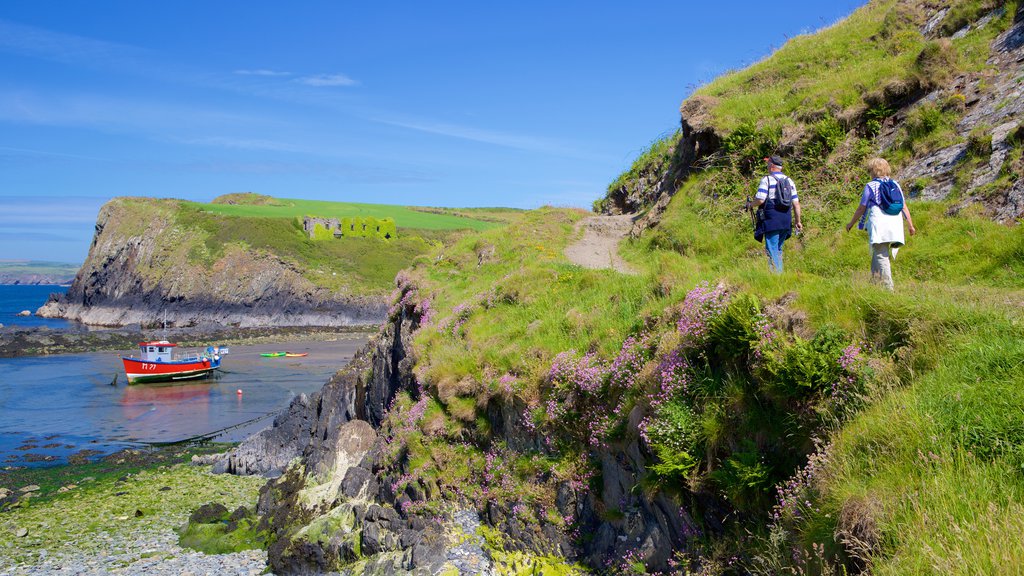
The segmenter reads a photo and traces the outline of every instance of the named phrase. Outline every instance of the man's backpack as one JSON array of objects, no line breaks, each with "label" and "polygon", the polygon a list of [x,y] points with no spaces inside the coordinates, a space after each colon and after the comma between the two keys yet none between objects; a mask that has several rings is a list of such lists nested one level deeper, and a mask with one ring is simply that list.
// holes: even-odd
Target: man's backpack
[{"label": "man's backpack", "polygon": [[778,211],[788,212],[792,205],[792,198],[795,188],[793,181],[785,175],[769,176],[775,179],[776,185],[775,206]]},{"label": "man's backpack", "polygon": [[897,183],[893,180],[887,178],[885,179],[876,179],[879,184],[878,191],[880,209],[886,214],[891,215],[897,215],[902,212],[904,205],[904,198],[901,190]]}]

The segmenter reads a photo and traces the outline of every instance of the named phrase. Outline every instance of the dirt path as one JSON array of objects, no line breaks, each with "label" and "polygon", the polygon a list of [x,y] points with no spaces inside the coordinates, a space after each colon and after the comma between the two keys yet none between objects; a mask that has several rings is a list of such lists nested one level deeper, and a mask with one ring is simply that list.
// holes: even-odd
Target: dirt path
[{"label": "dirt path", "polygon": [[584,231],[583,237],[578,241],[565,249],[565,255],[572,262],[588,269],[600,269],[611,268],[619,272],[631,274],[637,273],[618,255],[618,244],[629,232],[633,223],[633,217],[629,214],[619,216],[597,216],[584,219],[577,224],[577,231],[581,226]]}]

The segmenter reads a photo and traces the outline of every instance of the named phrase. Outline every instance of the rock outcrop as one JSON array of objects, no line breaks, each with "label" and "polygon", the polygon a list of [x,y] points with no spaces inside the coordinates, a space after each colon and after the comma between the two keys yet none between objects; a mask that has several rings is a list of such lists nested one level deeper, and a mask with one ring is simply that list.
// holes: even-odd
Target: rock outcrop
[{"label": "rock outcrop", "polygon": [[710,121],[710,110],[715,104],[714,98],[695,96],[684,101],[680,109],[681,118],[679,139],[668,158],[667,163],[653,163],[641,172],[637,178],[629,180],[617,189],[609,191],[603,212],[610,215],[643,213],[634,222],[630,235],[635,238],[648,228],[656,226],[680,184],[697,166],[700,160],[712,155],[721,145],[721,135],[716,132]]},{"label": "rock outcrop", "polygon": [[[970,142],[959,142],[912,161],[899,173],[904,182],[923,182],[917,191],[924,200],[945,200],[959,182],[961,199],[955,210],[979,202],[998,222],[1012,222],[1024,215],[1024,188],[1019,180],[1012,186],[999,190],[985,190],[995,182],[1014,151],[1014,140],[1022,139],[1021,129],[1024,124],[1024,87],[1019,80],[1024,73],[1024,11],[1019,10],[1014,25],[995,40],[988,63],[998,73],[981,76],[967,76],[956,79],[950,87],[931,92],[912,107],[899,113],[899,117],[904,118],[917,106],[938,102],[941,98],[950,96],[951,90],[962,95],[966,110],[956,127],[957,134],[966,135],[981,131],[985,142],[981,149],[972,149]],[[972,26],[985,26],[1000,9]],[[883,134],[883,142],[891,140],[899,121],[893,123],[888,140]],[[1024,169],[1024,163],[1018,159],[1016,170]],[[973,160],[975,165],[967,166]],[[966,169],[968,174],[960,174]]]},{"label": "rock outcrop", "polygon": [[[357,573],[391,573],[416,569],[436,572],[449,560],[448,549],[456,550],[462,543],[456,524],[440,524],[404,511],[402,503],[410,500],[406,493],[396,493],[390,481],[382,476],[381,443],[376,432],[399,389],[415,389],[410,335],[420,323],[413,306],[402,306],[398,312],[351,362],[314,395],[297,397],[286,411],[274,421],[273,426],[250,437],[214,464],[214,471],[241,474],[264,474],[275,478],[262,490],[258,510],[263,527],[274,535],[269,554],[270,567],[278,574],[320,573],[346,566]],[[475,510],[464,511],[476,518]]]},{"label": "rock outcrop", "polygon": [[193,239],[194,231],[178,222],[178,201],[118,198],[107,203],[100,211],[89,255],[66,294],[54,297],[36,313],[45,317],[60,317],[100,326],[148,325],[187,326],[221,325],[241,327],[266,326],[323,326],[378,325],[387,310],[381,298],[340,294],[314,284],[294,264],[269,251],[251,249],[239,244],[225,244],[219,257],[208,256],[205,245]]}]

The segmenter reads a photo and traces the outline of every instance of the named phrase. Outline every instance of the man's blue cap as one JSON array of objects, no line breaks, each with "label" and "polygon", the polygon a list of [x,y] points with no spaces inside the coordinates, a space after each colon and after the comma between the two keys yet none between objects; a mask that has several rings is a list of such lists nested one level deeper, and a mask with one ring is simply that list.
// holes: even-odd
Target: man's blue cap
[{"label": "man's blue cap", "polygon": [[783,165],[783,161],[780,156],[776,155],[772,155],[772,156],[764,158],[765,161],[769,161],[773,164],[777,166],[782,167]]}]

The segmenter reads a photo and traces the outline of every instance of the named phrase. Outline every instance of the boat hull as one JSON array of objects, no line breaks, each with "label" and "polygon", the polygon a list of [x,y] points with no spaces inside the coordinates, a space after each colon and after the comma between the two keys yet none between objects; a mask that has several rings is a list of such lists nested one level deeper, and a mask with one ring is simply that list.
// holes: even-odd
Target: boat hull
[{"label": "boat hull", "polygon": [[219,359],[201,358],[195,360],[163,362],[159,361],[146,361],[135,358],[122,357],[125,371],[129,384],[194,379],[206,377],[221,366]]}]

